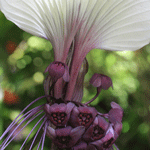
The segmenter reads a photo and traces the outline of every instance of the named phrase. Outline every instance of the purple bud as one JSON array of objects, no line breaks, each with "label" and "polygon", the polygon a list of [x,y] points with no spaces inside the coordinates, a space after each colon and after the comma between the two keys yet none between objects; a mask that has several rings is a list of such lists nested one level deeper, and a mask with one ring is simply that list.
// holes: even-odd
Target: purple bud
[{"label": "purple bud", "polygon": [[112,81],[110,77],[109,79],[109,77],[102,74],[99,74],[95,73],[90,80],[90,84],[91,84],[95,87],[97,87],[97,94],[89,101],[85,103],[86,105],[90,103],[96,99],[100,93],[102,89],[107,90],[111,85],[112,87]]},{"label": "purple bud", "polygon": [[95,73],[90,80],[90,84],[91,84],[95,87],[99,87],[105,90],[107,90],[111,85],[112,87],[112,82],[111,78],[105,75],[101,74],[99,74]]},{"label": "purple bud", "polygon": [[73,112],[72,110],[72,114],[70,120],[70,121],[73,127],[80,126],[85,126],[86,128],[89,127],[94,120],[97,114],[97,112],[95,108],[93,107],[81,106],[79,107],[74,107]]},{"label": "purple bud", "polygon": [[93,123],[87,130],[83,136],[83,139],[87,142],[91,142],[102,138],[102,136],[103,138],[108,128],[109,124],[105,119],[99,116],[97,117],[96,117]]},{"label": "purple bud", "polygon": [[75,105],[73,103],[69,102],[68,104],[63,104],[65,103],[58,104],[56,103],[50,106],[51,105],[47,104],[44,106],[44,110],[46,113],[49,120],[56,126],[65,126],[67,123],[70,117],[70,114],[72,110]]},{"label": "purple bud", "polygon": [[52,79],[55,83],[59,78],[63,77],[64,81],[69,82],[69,70],[68,66],[63,63],[58,61],[56,61],[52,62],[46,69],[45,72],[49,72],[49,74],[52,78]]}]

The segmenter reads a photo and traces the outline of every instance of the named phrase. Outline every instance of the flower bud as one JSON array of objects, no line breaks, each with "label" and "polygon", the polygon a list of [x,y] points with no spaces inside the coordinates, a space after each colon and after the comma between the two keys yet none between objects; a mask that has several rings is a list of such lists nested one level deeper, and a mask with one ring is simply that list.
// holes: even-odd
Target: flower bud
[{"label": "flower bud", "polygon": [[111,85],[112,87],[112,82],[111,78],[110,78],[107,76],[100,74],[95,73],[90,80],[90,84],[91,84],[95,87],[97,87],[97,94],[89,101],[85,103],[86,105],[92,102],[97,98],[100,93],[102,89],[107,90]]},{"label": "flower bud", "polygon": [[99,74],[95,73],[90,80],[90,85],[91,83],[94,87],[98,87],[102,89],[107,90],[111,85],[112,87],[112,82],[111,78],[105,75],[101,74]]},{"label": "flower bud", "polygon": [[58,61],[56,61],[52,62],[46,69],[45,72],[49,72],[49,74],[52,78],[52,79],[55,83],[59,78],[63,77],[64,81],[69,82],[69,70],[68,66],[63,63]]}]

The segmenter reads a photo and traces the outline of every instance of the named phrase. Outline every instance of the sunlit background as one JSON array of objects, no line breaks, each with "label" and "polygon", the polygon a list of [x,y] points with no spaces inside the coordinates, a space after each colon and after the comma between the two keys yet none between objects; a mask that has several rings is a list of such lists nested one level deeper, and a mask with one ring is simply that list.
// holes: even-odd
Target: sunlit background
[{"label": "sunlit background", "polygon": [[[121,150],[146,150],[150,149],[150,44],[142,49],[134,52],[114,52],[95,49],[90,52],[87,57],[89,64],[89,70],[85,79],[83,103],[91,99],[96,92],[96,89],[89,84],[90,77],[95,73],[101,73],[111,77],[113,84],[113,88],[106,91],[102,90],[100,95],[91,105],[95,107],[99,112],[106,113],[110,110],[110,102],[113,101],[117,102],[124,109],[123,126],[122,134],[116,143]],[[22,110],[31,102],[35,99],[43,95],[44,95],[43,85],[43,81],[45,77],[44,73],[43,73],[46,68],[53,60],[53,55],[52,46],[50,42],[40,38],[31,35],[21,30],[16,26],[5,18],[3,14],[0,11],[0,135]],[[24,129],[6,149],[7,150],[19,150],[21,144],[37,120],[35,120]],[[46,138],[45,150],[50,150],[49,138]],[[32,106],[34,107],[46,102],[46,100],[42,100]],[[32,137],[36,131],[30,136]]]}]

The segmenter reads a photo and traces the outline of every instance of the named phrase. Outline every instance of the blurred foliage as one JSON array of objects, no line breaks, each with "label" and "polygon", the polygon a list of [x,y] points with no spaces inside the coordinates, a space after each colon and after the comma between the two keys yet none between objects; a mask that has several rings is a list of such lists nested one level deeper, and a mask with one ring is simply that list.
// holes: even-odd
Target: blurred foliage
[{"label": "blurred foliage", "polygon": [[[96,89],[89,84],[90,77],[95,73],[100,73],[110,76],[113,82],[113,88],[106,91],[102,90],[100,95],[91,105],[95,106],[99,112],[106,113],[110,110],[110,102],[113,101],[119,103],[124,110],[123,127],[122,134],[116,143],[121,150],[125,150],[130,149],[134,150],[141,149],[150,149],[150,44],[142,49],[134,52],[129,51],[119,52],[105,51],[96,49],[91,51],[87,56],[89,64],[89,70],[86,76],[85,81],[83,102],[90,100],[96,92]],[[49,41],[36,37],[24,32],[9,21],[7,21],[3,14],[0,11],[0,135],[21,111],[24,108],[31,102],[38,97],[44,95],[43,85],[44,75],[43,73],[46,68],[53,60],[53,55],[52,46]],[[21,138],[11,143],[6,149],[18,150],[23,140],[32,128],[37,120],[35,120],[25,129]],[[49,150],[49,139],[46,137],[45,150]],[[42,100],[32,106],[37,106],[46,101]]]}]

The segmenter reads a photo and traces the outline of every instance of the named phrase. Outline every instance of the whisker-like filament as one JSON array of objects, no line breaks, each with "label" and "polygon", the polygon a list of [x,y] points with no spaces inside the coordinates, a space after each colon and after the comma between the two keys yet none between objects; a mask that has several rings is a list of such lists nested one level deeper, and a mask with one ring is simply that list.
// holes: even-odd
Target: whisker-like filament
[{"label": "whisker-like filament", "polygon": [[41,138],[38,145],[37,150],[39,150],[42,140],[42,136]]},{"label": "whisker-like filament", "polygon": [[48,124],[48,122],[46,122],[45,125],[43,135],[42,145],[41,150],[43,150],[44,146],[44,144],[46,133],[47,128]]},{"label": "whisker-like filament", "polygon": [[[44,120],[37,132],[33,140],[29,150],[31,150],[34,143],[37,137],[37,136],[39,133],[44,124],[45,124],[46,120]],[[45,115],[40,119],[42,119],[47,115]],[[37,125],[36,123],[35,128]],[[38,123],[40,121],[39,119]]]},{"label": "whisker-like filament", "polygon": [[[23,143],[20,149],[21,150],[29,137],[35,128],[41,121],[44,117],[45,115],[35,124],[35,125],[30,132]],[[40,115],[43,111],[39,114]]]},{"label": "whisker-like filament", "polygon": [[[21,123],[17,125],[17,127],[11,132],[10,135],[5,139],[4,143],[2,143],[3,146],[2,146],[2,150],[5,149],[8,145],[32,121],[37,117],[44,112],[43,111],[37,114],[38,114],[31,118],[23,127],[23,128],[21,128],[21,130],[19,130],[19,132],[17,134],[13,136],[12,139],[9,141],[10,138],[11,138],[12,135],[14,134],[14,132],[18,129],[18,127],[20,127],[26,120],[26,119],[22,121],[21,121]],[[32,115],[28,115],[27,118],[31,117]],[[8,141],[9,141],[9,142]],[[7,142],[8,142],[8,143]],[[7,144],[6,144],[7,143]]]},{"label": "whisker-like filament", "polygon": [[[43,107],[44,105],[40,105],[40,106],[38,106],[32,109],[26,113],[21,118],[17,120],[17,119],[22,113],[19,114],[17,117],[17,118],[15,118],[15,120],[9,125],[0,138],[0,141],[11,129],[13,126],[15,126],[19,121],[30,113],[30,114],[33,114],[33,111],[35,111],[41,108],[41,107]],[[16,121],[17,120],[17,121]]]},{"label": "whisker-like filament", "polygon": [[[38,101],[39,100],[48,96],[42,96],[38,98],[31,102],[28,106],[25,107],[21,112],[15,119],[8,127],[0,138],[0,141],[6,134],[7,133],[9,128],[11,128],[14,122],[16,122],[17,119],[21,116],[21,114],[23,114],[25,112],[25,110],[27,110],[34,103]],[[36,107],[36,108],[32,108],[35,109],[41,106]],[[26,114],[32,111],[31,110],[28,112]],[[42,106],[42,105],[41,105]],[[24,115],[25,116],[25,115]],[[22,117],[23,118],[23,117]]]}]

